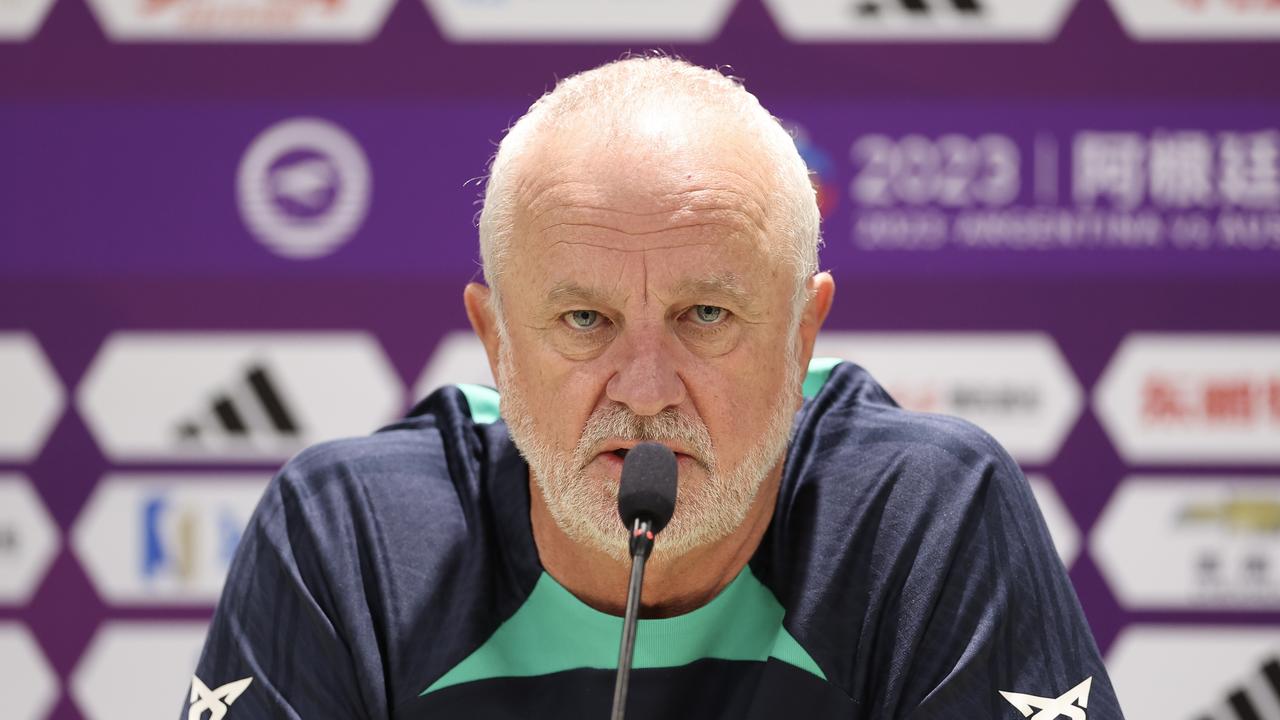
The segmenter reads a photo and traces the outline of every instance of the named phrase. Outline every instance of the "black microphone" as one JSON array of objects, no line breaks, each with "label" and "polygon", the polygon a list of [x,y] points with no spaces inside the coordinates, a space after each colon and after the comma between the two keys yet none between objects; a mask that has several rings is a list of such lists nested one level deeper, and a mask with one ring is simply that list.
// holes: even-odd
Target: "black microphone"
[{"label": "black microphone", "polygon": [[625,457],[619,488],[619,514],[623,524],[631,531],[630,548],[632,567],[620,646],[619,658],[611,716],[612,720],[623,720],[630,673],[634,651],[635,636],[645,563],[652,549],[655,535],[665,527],[674,512],[677,490],[677,464],[674,452],[660,443],[646,442],[631,449]]}]

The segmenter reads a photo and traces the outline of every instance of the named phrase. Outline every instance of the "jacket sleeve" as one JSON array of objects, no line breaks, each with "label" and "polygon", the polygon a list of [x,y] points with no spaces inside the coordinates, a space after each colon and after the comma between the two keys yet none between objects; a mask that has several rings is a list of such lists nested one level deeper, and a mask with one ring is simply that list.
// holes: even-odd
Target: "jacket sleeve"
[{"label": "jacket sleeve", "polygon": [[909,720],[938,720],[960,718],[1064,718],[1071,720],[1122,720],[1121,711],[1087,621],[1029,486],[1018,467],[995,442],[983,434],[978,438],[985,460],[962,469],[960,500],[936,514],[931,539],[922,550],[927,561],[936,567],[938,580],[921,588],[922,630],[906,661],[904,684],[894,715]]},{"label": "jacket sleeve", "polygon": [[387,717],[382,661],[377,650],[377,638],[364,598],[360,557],[350,525],[350,512],[342,512],[342,483],[302,477],[309,472],[334,472],[333,468],[309,468],[296,458],[272,481],[254,513],[237,548],[191,686],[187,688],[181,718],[222,717],[222,707],[236,720],[341,718],[368,719]]}]

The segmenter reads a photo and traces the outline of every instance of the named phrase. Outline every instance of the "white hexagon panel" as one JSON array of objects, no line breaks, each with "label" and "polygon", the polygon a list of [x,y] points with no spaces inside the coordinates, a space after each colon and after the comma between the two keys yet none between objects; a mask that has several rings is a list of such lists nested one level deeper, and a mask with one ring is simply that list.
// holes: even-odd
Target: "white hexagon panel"
[{"label": "white hexagon panel", "polygon": [[618,41],[708,41],[718,33],[734,4],[733,0],[536,0],[424,0],[447,38],[457,41],[611,42]]},{"label": "white hexagon panel", "polygon": [[113,606],[197,605],[212,606],[217,602],[236,547],[252,513],[268,483],[268,476],[252,474],[185,475],[155,473],[151,474],[110,474],[99,483],[71,531],[72,548],[101,596]]},{"label": "white hexagon panel", "polygon": [[1106,661],[1109,674],[1127,717],[1137,720],[1211,718],[1218,720],[1241,720],[1253,718],[1280,718],[1280,629],[1274,626],[1156,625],[1138,624],[1124,629],[1109,650]]},{"label": "white hexagon panel", "polygon": [[59,696],[59,682],[35,639],[25,625],[17,622],[0,622],[0,698],[4,708],[3,717],[7,720],[44,720]]},{"label": "white hexagon panel", "polygon": [[38,454],[54,424],[61,415],[65,401],[65,394],[61,383],[33,335],[23,332],[0,332],[0,459],[20,462],[30,460]]},{"label": "white hexagon panel", "polygon": [[[195,671],[207,629],[206,622],[109,621],[101,625],[72,673],[69,682],[71,695],[83,715],[89,720],[139,720],[145,718],[173,718],[190,695]],[[224,716],[197,711],[189,717],[205,720]],[[237,719],[232,708],[225,716],[230,720]]]},{"label": "white hexagon panel", "polygon": [[126,332],[109,336],[77,390],[76,404],[106,455],[116,461],[260,462],[285,460],[306,445],[333,438],[368,434],[403,412],[403,386],[374,337],[363,333],[255,333],[251,334]]},{"label": "white hexagon panel", "polygon": [[1218,41],[1275,39],[1280,36],[1280,4],[1271,0],[1108,0],[1130,37],[1141,40],[1173,40],[1210,39]]},{"label": "white hexagon panel", "polygon": [[414,400],[420,400],[439,387],[452,384],[471,384],[493,386],[494,382],[484,347],[473,331],[452,331],[445,334],[438,343],[414,387]]},{"label": "white hexagon panel", "polygon": [[1248,334],[1138,334],[1126,337],[1093,391],[1096,412],[1121,455],[1131,463],[1280,464],[1280,335]]},{"label": "white hexagon panel", "polygon": [[815,349],[815,357],[834,357],[852,361],[866,368],[904,408],[953,415],[968,419],[992,434],[1019,462],[1037,464],[1050,461],[1079,417],[1083,392],[1053,339],[1041,333],[869,333],[832,332],[819,335]]},{"label": "white hexagon panel", "polygon": [[1080,533],[1074,521],[1048,477],[1033,474],[1026,476],[1044,518],[1055,547],[1064,565],[1069,568],[1073,565],[1078,556],[1080,547]]},{"label": "white hexagon panel", "polygon": [[16,474],[0,473],[0,605],[9,604],[19,605],[27,602],[41,583],[50,564],[58,553],[61,543],[59,529],[47,512],[39,497],[26,478]]},{"label": "white hexagon panel", "polygon": [[1077,0],[763,0],[785,37],[795,42],[884,41],[965,41],[976,40],[999,41],[1049,40],[1055,36]]},{"label": "white hexagon panel", "polygon": [[1280,478],[1260,478],[1189,476],[1155,477],[1136,476],[1125,479],[1104,510],[1090,536],[1091,553],[1122,606],[1131,610],[1212,610],[1219,609],[1280,611]]},{"label": "white hexagon panel", "polygon": [[38,31],[55,0],[0,0],[0,41],[20,41],[29,39]]},{"label": "white hexagon panel", "polygon": [[201,0],[86,0],[108,37],[120,41],[206,42],[274,42],[305,41],[356,42],[370,39],[380,30],[394,0]]}]

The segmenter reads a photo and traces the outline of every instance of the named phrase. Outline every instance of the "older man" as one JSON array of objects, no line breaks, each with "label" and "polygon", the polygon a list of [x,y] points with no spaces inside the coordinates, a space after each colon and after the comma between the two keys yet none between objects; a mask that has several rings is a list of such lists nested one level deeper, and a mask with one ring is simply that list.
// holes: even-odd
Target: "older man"
[{"label": "older man", "polygon": [[479,228],[487,284],[465,288],[466,312],[486,348],[498,390],[449,387],[424,400],[407,419],[368,438],[326,444],[298,455],[271,484],[238,550],[190,695],[189,717],[272,718],[602,717],[608,713],[627,578],[627,536],[616,509],[622,457],[642,439],[663,442],[678,454],[679,492],[675,515],[657,542],[645,584],[629,710],[637,717],[758,718],[1096,718],[1121,718],[1099,654],[1023,477],[988,436],[959,420],[904,412],[854,364],[810,362],[814,340],[833,300],[833,278],[817,270],[818,214],[807,172],[788,135],[748,92],[722,74],[663,57],[619,61],[562,81],[510,129],[494,160]]}]

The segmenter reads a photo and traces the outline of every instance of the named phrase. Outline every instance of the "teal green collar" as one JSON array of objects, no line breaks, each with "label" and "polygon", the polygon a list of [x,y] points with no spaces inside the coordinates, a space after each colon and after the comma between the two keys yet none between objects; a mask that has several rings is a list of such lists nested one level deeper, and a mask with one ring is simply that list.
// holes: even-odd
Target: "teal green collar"
[{"label": "teal green collar", "polygon": [[[423,691],[422,695],[463,683],[502,677],[532,677],[580,668],[615,669],[623,619],[597,611],[582,602],[544,571],[526,602],[477,650]],[[748,566],[709,604],[677,617],[638,621],[634,669],[680,667],[704,658],[763,662],[770,658],[785,662],[826,680],[824,673],[782,625],[784,610],[770,591],[754,577]]]},{"label": "teal green collar", "polygon": [[[503,677],[531,677],[580,668],[612,669],[616,666],[622,618],[600,613],[580,601],[544,571],[524,604],[485,643],[423,691],[423,695],[458,684]],[[639,621],[634,664],[635,669],[678,667],[706,658],[745,661],[780,660],[826,680],[820,668],[782,625],[784,610],[773,595],[746,567],[712,602],[687,614],[672,618]],[[499,419],[499,398],[495,389],[474,385],[460,385],[475,423],[493,423]],[[809,365],[803,388],[804,397],[813,398],[823,386],[840,360],[816,357]]]}]

